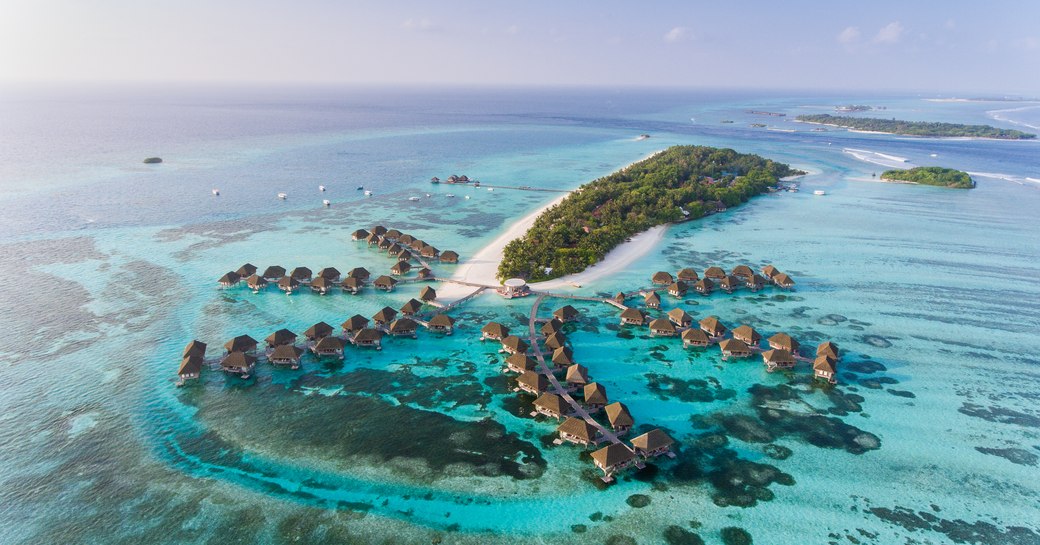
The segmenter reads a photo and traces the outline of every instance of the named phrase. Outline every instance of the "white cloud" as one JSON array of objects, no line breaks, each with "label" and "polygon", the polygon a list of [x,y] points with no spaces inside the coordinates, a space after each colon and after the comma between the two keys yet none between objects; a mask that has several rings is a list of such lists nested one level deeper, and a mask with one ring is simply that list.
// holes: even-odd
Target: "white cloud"
[{"label": "white cloud", "polygon": [[1035,37],[1025,37],[1021,42],[1022,47],[1027,50],[1034,50],[1040,47],[1040,41]]},{"label": "white cloud", "polygon": [[952,19],[947,19],[947,20],[944,25],[947,30],[954,30],[958,27],[955,20],[951,18]]},{"label": "white cloud", "polygon": [[904,30],[903,25],[898,21],[894,21],[885,26],[880,29],[874,38],[874,42],[879,43],[896,43],[900,40]]},{"label": "white cloud", "polygon": [[853,43],[859,40],[861,36],[860,30],[857,27],[851,26],[846,28],[840,33],[838,34],[837,39],[840,43],[847,44]]},{"label": "white cloud", "polygon": [[403,28],[414,31],[435,31],[440,27],[428,19],[423,19],[407,19],[402,25]]},{"label": "white cloud", "polygon": [[516,35],[519,31],[519,29],[517,25],[511,25],[505,29],[505,33],[511,35]]},{"label": "white cloud", "polygon": [[666,33],[663,37],[664,41],[671,43],[675,43],[684,40],[688,35],[688,29],[684,27],[674,27]]}]

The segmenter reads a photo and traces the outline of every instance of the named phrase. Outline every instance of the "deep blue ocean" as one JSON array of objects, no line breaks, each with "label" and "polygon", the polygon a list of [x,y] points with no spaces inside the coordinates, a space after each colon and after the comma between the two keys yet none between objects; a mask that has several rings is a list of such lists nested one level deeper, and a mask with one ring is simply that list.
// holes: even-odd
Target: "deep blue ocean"
[{"label": "deep blue ocean", "polygon": [[[12,281],[0,298],[6,329],[0,351],[0,543],[702,543],[910,543],[1040,544],[1040,359],[1035,355],[1040,303],[1040,142],[912,138],[812,128],[792,118],[854,103],[886,108],[857,115],[989,124],[1037,132],[1040,107],[1037,103],[937,101],[915,95],[625,89],[99,88],[10,88],[0,96],[0,267]],[[206,341],[214,357],[227,339],[246,332],[259,340],[283,326],[299,333],[321,319],[335,326],[356,312],[366,316],[416,297],[417,286],[357,296],[220,289],[215,279],[242,264],[387,269],[394,261],[349,239],[351,231],[381,222],[467,257],[557,194],[429,184],[430,177],[462,173],[490,184],[569,190],[674,144],[724,145],[806,169],[800,192],[764,195],[722,214],[669,228],[663,241],[622,273],[569,291],[601,296],[645,286],[656,270],[774,264],[797,279],[796,290],[665,298],[661,312],[680,306],[699,319],[714,314],[731,327],[747,323],[766,335],[786,330],[808,347],[833,339],[844,351],[836,387],[813,383],[804,364],[793,372],[767,373],[757,359],[721,361],[717,349],[684,351],[677,339],[650,338],[644,330],[620,327],[614,307],[581,302],[582,320],[567,329],[577,360],[633,413],[638,429],[665,428],[677,441],[678,456],[605,487],[580,447],[552,445],[555,422],[530,418],[531,398],[514,393],[495,345],[476,340],[487,320],[525,328],[531,301],[484,295],[451,312],[459,322],[455,335],[387,339],[382,352],[348,349],[344,361],[305,357],[298,372],[261,365],[249,381],[207,370],[197,383],[175,387],[182,348],[191,339]],[[935,164],[972,172],[978,188],[968,191],[875,182],[885,168]],[[542,315],[566,302],[549,298]]]}]

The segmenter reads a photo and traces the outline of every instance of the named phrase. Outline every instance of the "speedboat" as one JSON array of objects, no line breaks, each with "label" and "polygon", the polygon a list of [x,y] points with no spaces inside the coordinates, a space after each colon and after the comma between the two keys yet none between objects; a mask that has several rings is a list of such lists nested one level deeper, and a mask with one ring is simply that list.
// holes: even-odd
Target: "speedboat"
[{"label": "speedboat", "polygon": [[326,186],[322,185],[319,185],[319,191],[324,192],[326,191]]},{"label": "speedboat", "polygon": [[284,200],[287,198],[287,194],[285,193],[278,193],[277,196],[280,200]]},{"label": "speedboat", "polygon": [[219,189],[212,189],[212,195],[217,196],[221,195]]},{"label": "speedboat", "polygon": [[412,196],[414,197],[409,197],[408,201],[418,201],[421,199],[418,197]]},{"label": "speedboat", "polygon": [[470,198],[469,194],[468,196],[467,194],[464,198],[467,200],[471,199]]},{"label": "speedboat", "polygon": [[490,192],[494,191],[494,188],[488,188],[489,193]]},{"label": "speedboat", "polygon": [[362,185],[356,187],[356,190],[364,190],[364,186]]},{"label": "speedboat", "polygon": [[814,195],[821,196],[826,194],[825,190],[814,190],[813,193]]},{"label": "speedboat", "polygon": [[426,198],[431,198],[432,196],[431,194],[427,193],[425,194]]},{"label": "speedboat", "polygon": [[365,196],[372,196],[372,191],[368,190],[365,190],[364,193]]},{"label": "speedboat", "polygon": [[456,196],[453,194],[446,194],[445,197],[449,198],[453,198]]},{"label": "speedboat", "polygon": [[326,207],[330,207],[331,203],[330,200],[326,199],[322,201],[324,206]]}]

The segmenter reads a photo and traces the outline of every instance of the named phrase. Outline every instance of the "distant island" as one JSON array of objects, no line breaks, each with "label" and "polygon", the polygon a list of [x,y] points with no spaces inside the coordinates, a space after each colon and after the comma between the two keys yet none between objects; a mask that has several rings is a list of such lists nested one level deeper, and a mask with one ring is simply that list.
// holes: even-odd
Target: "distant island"
[{"label": "distant island", "polygon": [[541,214],[524,236],[507,243],[498,270],[499,279],[518,277],[533,281],[542,281],[580,272],[603,259],[608,252],[631,236],[658,225],[698,218],[742,203],[776,185],[782,177],[806,174],[787,165],[750,154],[740,154],[733,150],[701,146],[673,146],[649,158],[587,184]]},{"label": "distant island", "polygon": [[151,157],[144,159],[143,163],[148,164],[158,164],[163,162],[161,158],[159,157]]},{"label": "distant island", "polygon": [[881,179],[885,180],[944,187],[953,188],[969,189],[974,188],[975,184],[968,173],[958,170],[940,167],[916,167],[911,169],[895,170],[889,170],[882,173]]},{"label": "distant island", "polygon": [[867,105],[858,105],[853,104],[849,105],[843,105],[835,107],[835,110],[839,112],[850,112],[865,111],[869,111],[875,109],[871,106]]},{"label": "distant island", "polygon": [[902,135],[930,137],[969,137],[1003,139],[1034,139],[1037,135],[1011,129],[1003,129],[987,125],[972,125],[936,122],[917,122],[892,119],[866,118],[825,114],[796,116],[797,121],[842,127],[857,130],[879,132]]}]

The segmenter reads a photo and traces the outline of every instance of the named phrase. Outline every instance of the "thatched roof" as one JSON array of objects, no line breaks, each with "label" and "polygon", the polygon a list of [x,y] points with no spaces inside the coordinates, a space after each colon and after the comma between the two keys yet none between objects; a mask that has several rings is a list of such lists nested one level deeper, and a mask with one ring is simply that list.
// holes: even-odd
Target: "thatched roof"
[{"label": "thatched roof", "polygon": [[764,362],[769,363],[781,364],[784,363],[791,364],[795,363],[795,359],[789,350],[779,349],[773,349],[763,352],[762,354]]},{"label": "thatched roof", "polygon": [[374,233],[371,233],[367,238],[366,236],[365,240],[371,247],[371,245],[380,243],[383,240],[381,236]]},{"label": "thatched roof", "polygon": [[274,346],[290,344],[294,343],[297,337],[296,333],[284,328],[276,331],[268,336],[264,341],[268,344]]},{"label": "thatched roof", "polygon": [[222,276],[218,279],[218,283],[226,285],[232,285],[237,283],[241,280],[241,276],[235,272],[229,271]]},{"label": "thatched roof", "polygon": [[525,353],[529,347],[528,344],[519,337],[514,335],[510,335],[502,339],[501,342],[502,346],[514,352],[521,353]]},{"label": "thatched roof", "polygon": [[624,293],[619,291],[613,298],[614,301],[619,303],[624,304],[626,297]]},{"label": "thatched roof", "polygon": [[278,282],[279,288],[284,289],[294,289],[299,286],[299,282],[297,279],[290,276],[283,276]]},{"label": "thatched roof", "polygon": [[620,402],[615,402],[605,406],[604,408],[608,421],[612,427],[628,426],[629,427],[634,425],[634,420],[626,406]]},{"label": "thatched roof", "polygon": [[713,336],[718,336],[723,334],[728,330],[719,320],[716,316],[710,316],[699,321],[699,325],[702,330]]},{"label": "thatched roof", "polygon": [[544,323],[540,329],[541,333],[548,336],[561,330],[563,322],[557,318],[554,318]]},{"label": "thatched roof", "polygon": [[429,286],[425,286],[420,290],[419,295],[420,299],[425,302],[433,301],[437,298],[437,294],[435,289]]},{"label": "thatched roof", "polygon": [[553,316],[565,322],[578,318],[580,314],[572,305],[566,305],[558,309],[553,312]]},{"label": "thatched roof", "polygon": [[738,339],[726,339],[719,342],[720,350],[724,353],[737,353],[741,354],[750,352],[748,345],[744,342]]},{"label": "thatched roof", "polygon": [[569,407],[569,406],[563,398],[555,394],[546,392],[542,394],[535,400],[533,404],[536,408],[540,408],[557,415],[562,415],[566,413]]},{"label": "thatched roof", "polygon": [[404,244],[410,244],[417,239],[415,237],[409,234],[403,234],[398,238],[398,242]]},{"label": "thatched roof", "polygon": [[417,275],[419,279],[432,278],[433,276],[433,272],[430,268],[423,267],[418,271]]},{"label": "thatched roof", "polygon": [[420,254],[424,257],[437,257],[440,253],[439,249],[431,245],[426,245],[420,250]]},{"label": "thatched roof", "polygon": [[692,323],[693,317],[684,310],[680,308],[674,308],[668,312],[667,317],[673,322],[677,324],[687,324]]},{"label": "thatched roof", "polygon": [[381,275],[375,279],[373,283],[378,287],[392,287],[396,285],[398,281],[389,276],[385,275]]},{"label": "thatched roof", "polygon": [[247,352],[255,349],[258,343],[255,339],[248,335],[239,335],[224,344],[224,348],[229,352]]},{"label": "thatched roof", "polygon": [[713,281],[707,278],[703,278],[694,284],[694,289],[699,292],[704,293],[709,292],[714,289],[715,285]]},{"label": "thatched roof", "polygon": [[387,250],[396,244],[385,238],[381,238],[376,247],[382,250]]},{"label": "thatched roof", "polygon": [[518,383],[539,392],[546,390],[548,387],[548,379],[543,375],[531,370],[521,372],[517,379]]},{"label": "thatched roof", "polygon": [[221,360],[221,366],[225,368],[247,368],[254,364],[258,359],[254,356],[242,352],[236,351],[229,354]]},{"label": "thatched roof", "polygon": [[503,325],[496,322],[490,322],[481,329],[482,334],[489,335],[496,337],[501,338],[509,337],[509,329]]},{"label": "thatched roof", "polygon": [[410,271],[411,265],[406,261],[400,261],[390,268],[393,274],[397,274],[402,275]]},{"label": "thatched roof", "polygon": [[441,262],[446,262],[453,263],[459,261],[459,255],[453,251],[449,250],[441,253],[439,258]]},{"label": "thatched roof", "polygon": [[420,239],[414,239],[412,242],[408,243],[409,247],[416,251],[421,251],[421,249],[427,245],[425,242]]},{"label": "thatched roof", "polygon": [[251,288],[260,288],[264,287],[268,285],[268,281],[262,277],[256,274],[253,274],[246,279],[247,286]]},{"label": "thatched roof", "polygon": [[553,351],[551,360],[554,364],[561,365],[570,365],[574,363],[572,350],[567,347],[562,347]]},{"label": "thatched roof", "polygon": [[316,339],[328,336],[334,332],[334,328],[330,325],[323,321],[316,323],[304,331],[304,336],[311,339]]},{"label": "thatched roof", "polygon": [[373,320],[378,323],[388,323],[394,320],[397,315],[397,311],[387,306],[378,311],[373,316]]},{"label": "thatched roof", "polygon": [[768,339],[768,344],[774,348],[786,350],[792,352],[796,352],[799,348],[799,343],[788,334],[781,332],[775,334]]},{"label": "thatched roof", "polygon": [[731,275],[728,275],[719,281],[719,286],[723,289],[731,290],[740,286],[745,285],[743,281],[736,277]]},{"label": "thatched roof", "polygon": [[393,255],[397,255],[401,252],[404,251],[404,247],[396,243],[394,243],[389,245],[386,249],[387,249],[388,254]]},{"label": "thatched roof", "polygon": [[666,319],[662,318],[652,320],[649,324],[649,329],[652,331],[656,331],[669,332],[674,333],[676,329],[675,325],[670,321]]},{"label": "thatched roof", "polygon": [[511,367],[523,370],[531,370],[536,369],[538,364],[536,360],[524,354],[517,353],[509,356],[505,361]]},{"label": "thatched roof", "polygon": [[397,254],[398,261],[410,261],[414,257],[412,253],[408,250],[403,250]]},{"label": "thatched roof", "polygon": [[345,331],[351,332],[353,331],[357,331],[364,328],[368,325],[369,321],[368,319],[358,314],[357,314],[345,320],[341,325],[341,328]]},{"label": "thatched roof", "polygon": [[780,272],[775,266],[771,265],[766,265],[762,270],[762,274],[769,278],[771,278],[776,274]]},{"label": "thatched roof", "polygon": [[383,334],[381,331],[370,328],[365,328],[357,331],[352,339],[356,342],[373,341],[378,341],[382,338]]},{"label": "thatched roof", "polygon": [[312,276],[312,271],[307,267],[296,267],[291,271],[290,276],[298,280],[309,280]]},{"label": "thatched roof", "polygon": [[632,446],[643,451],[649,452],[661,448],[667,447],[673,444],[674,440],[663,431],[659,429],[654,429],[631,440]]},{"label": "thatched roof", "polygon": [[665,285],[674,282],[672,275],[664,271],[658,271],[653,274],[651,278],[652,283]]},{"label": "thatched roof", "polygon": [[839,351],[838,346],[834,343],[830,341],[827,341],[818,345],[816,355],[824,355],[829,356],[834,359],[838,359],[839,355]]},{"label": "thatched roof", "polygon": [[627,308],[621,312],[620,317],[625,320],[637,322],[641,324],[645,321],[646,317],[646,313],[636,308]]},{"label": "thatched roof", "polygon": [[318,271],[317,276],[333,281],[337,280],[341,275],[340,271],[334,267],[326,267]]},{"label": "thatched roof", "polygon": [[778,285],[784,287],[790,287],[795,285],[794,280],[790,276],[785,273],[779,273],[772,277],[774,282]]},{"label": "thatched roof", "polygon": [[652,291],[648,294],[647,294],[643,302],[648,305],[660,305],[661,300],[659,295],[654,291]]},{"label": "thatched roof", "polygon": [[731,274],[736,277],[749,278],[753,276],[754,272],[749,266],[745,265],[738,265],[732,269]]},{"label": "thatched roof", "polygon": [[311,281],[310,286],[312,289],[326,291],[333,287],[335,285],[334,281],[325,277],[319,276]]},{"label": "thatched roof", "polygon": [[584,400],[586,404],[600,404],[604,405],[608,403],[607,393],[605,387],[596,382],[585,384],[583,388]]},{"label": "thatched roof", "polygon": [[759,287],[764,286],[767,281],[762,275],[755,273],[757,274],[753,274],[749,281],[753,285]]},{"label": "thatched roof", "polygon": [[688,343],[695,344],[699,344],[708,343],[710,340],[705,332],[699,329],[691,328],[684,331],[681,336],[682,340]]},{"label": "thatched roof", "polygon": [[353,277],[349,277],[344,278],[340,284],[343,288],[351,290],[360,290],[363,286],[361,279]]},{"label": "thatched roof", "polygon": [[396,229],[389,229],[384,235],[385,237],[393,239],[398,239],[402,236],[402,232]]},{"label": "thatched roof", "polygon": [[285,276],[286,272],[285,268],[277,265],[273,265],[266,268],[262,276],[267,279],[272,280],[279,279],[284,276]]},{"label": "thatched roof", "polygon": [[565,434],[573,436],[583,441],[590,443],[594,442],[598,430],[583,419],[574,417],[569,417],[556,429],[561,434]]},{"label": "thatched roof", "polygon": [[580,384],[586,384],[588,381],[588,371],[586,367],[579,364],[573,364],[567,368],[566,373],[565,381],[569,383]]},{"label": "thatched roof", "polygon": [[454,324],[454,319],[444,314],[436,314],[427,322],[430,326],[442,328],[452,328]]},{"label": "thatched roof", "polygon": [[836,360],[829,356],[820,354],[813,362],[813,367],[814,371],[818,371],[833,374],[836,372]]},{"label": "thatched roof", "polygon": [[177,374],[180,375],[197,374],[201,371],[203,364],[203,356],[192,354],[184,357],[178,369]]},{"label": "thatched roof", "polygon": [[376,225],[371,228],[371,232],[376,235],[381,236],[387,233],[387,228],[381,225]]},{"label": "thatched roof", "polygon": [[423,303],[413,298],[408,301],[399,309],[402,314],[416,314],[422,309]]},{"label": "thatched roof", "polygon": [[241,277],[249,277],[257,272],[257,267],[250,263],[246,263],[234,272]]},{"label": "thatched roof", "polygon": [[352,233],[352,238],[355,240],[361,240],[366,238],[371,234],[367,230],[363,229],[358,229]]},{"label": "thatched roof", "polygon": [[721,268],[717,266],[712,266],[705,270],[704,276],[707,278],[716,279],[720,279],[726,277],[726,272]]},{"label": "thatched roof", "polygon": [[762,337],[755,329],[750,326],[745,324],[735,328],[732,332],[733,337],[749,344],[758,344]]},{"label": "thatched roof", "polygon": [[688,286],[685,282],[680,280],[671,284],[666,290],[671,294],[677,294],[681,295],[686,293],[688,290]]},{"label": "thatched roof", "polygon": [[[303,353],[303,349],[290,344],[284,344],[276,347],[272,352],[269,357],[270,360],[292,360],[294,361],[299,360]],[[330,339],[335,337],[326,337]]]},{"label": "thatched roof", "polygon": [[696,270],[691,268],[685,268],[678,271],[677,276],[679,280],[688,281],[696,281],[700,278]]},{"label": "thatched roof", "polygon": [[547,349],[554,350],[560,348],[566,345],[567,339],[562,333],[558,332],[551,335],[545,339],[544,344]]},{"label": "thatched roof", "polygon": [[390,323],[389,330],[392,333],[399,333],[415,331],[419,325],[415,321],[409,318],[400,318]]},{"label": "thatched roof", "polygon": [[628,462],[634,459],[635,455],[628,447],[621,443],[614,443],[593,452],[591,455],[597,466],[604,468],[608,468]]},{"label": "thatched roof", "polygon": [[200,356],[204,356],[206,352],[207,348],[207,344],[203,342],[197,340],[193,340],[185,346],[182,357],[187,357],[192,354],[197,354]]}]

